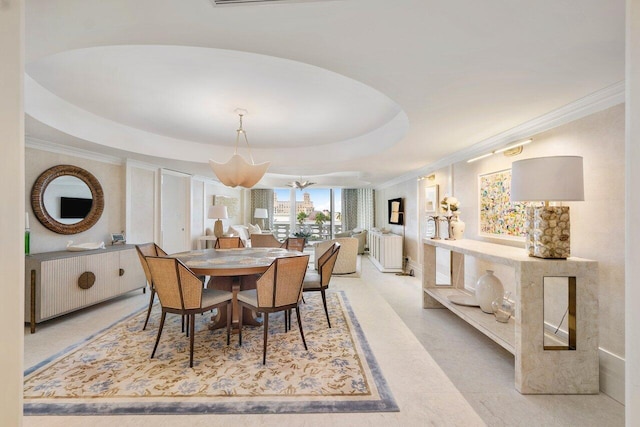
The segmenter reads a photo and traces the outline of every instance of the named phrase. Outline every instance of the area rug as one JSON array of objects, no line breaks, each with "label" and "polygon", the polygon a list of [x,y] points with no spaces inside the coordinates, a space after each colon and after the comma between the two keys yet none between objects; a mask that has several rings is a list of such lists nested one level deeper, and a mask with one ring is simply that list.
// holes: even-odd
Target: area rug
[{"label": "area rug", "polygon": [[309,350],[305,352],[293,314],[293,329],[285,333],[283,315],[270,315],[267,365],[262,365],[262,327],[243,327],[243,345],[239,348],[237,335],[232,335],[231,346],[226,346],[226,330],[207,330],[211,315],[197,316],[193,368],[189,368],[189,340],[181,331],[180,316],[168,315],[156,356],[150,359],[159,323],[160,309],[155,306],[146,331],[141,331],[146,311],[141,310],[98,333],[27,370],[24,383],[24,415],[147,414],[266,413],[371,412],[387,412],[399,410],[346,297],[342,292],[329,292],[327,296],[332,328],[328,328],[319,293],[305,295],[306,303],[301,306],[303,326]]}]

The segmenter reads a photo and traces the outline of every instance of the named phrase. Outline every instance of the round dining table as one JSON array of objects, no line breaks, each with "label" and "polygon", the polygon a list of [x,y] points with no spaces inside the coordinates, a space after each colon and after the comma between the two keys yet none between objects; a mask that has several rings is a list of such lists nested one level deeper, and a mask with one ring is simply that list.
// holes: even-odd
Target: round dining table
[{"label": "round dining table", "polygon": [[[234,328],[237,332],[238,315],[237,292],[241,290],[255,289],[257,277],[266,271],[275,259],[304,255],[301,252],[279,248],[235,248],[233,249],[212,249],[194,250],[173,254],[169,256],[179,259],[198,276],[211,276],[207,287],[217,289],[231,291],[233,295],[232,315]],[[212,329],[226,327],[226,308],[220,308],[212,323],[208,328]],[[253,312],[245,309],[243,316],[243,324],[252,325],[262,325]]]}]

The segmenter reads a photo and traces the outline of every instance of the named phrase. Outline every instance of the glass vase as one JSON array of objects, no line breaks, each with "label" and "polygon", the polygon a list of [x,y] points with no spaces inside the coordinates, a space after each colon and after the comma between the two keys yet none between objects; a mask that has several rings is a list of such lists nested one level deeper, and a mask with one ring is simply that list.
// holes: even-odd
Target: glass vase
[{"label": "glass vase", "polygon": [[509,299],[511,292],[506,292],[502,297],[497,299],[492,302],[492,306],[496,320],[496,321],[504,323],[508,322],[513,313],[513,304]]}]

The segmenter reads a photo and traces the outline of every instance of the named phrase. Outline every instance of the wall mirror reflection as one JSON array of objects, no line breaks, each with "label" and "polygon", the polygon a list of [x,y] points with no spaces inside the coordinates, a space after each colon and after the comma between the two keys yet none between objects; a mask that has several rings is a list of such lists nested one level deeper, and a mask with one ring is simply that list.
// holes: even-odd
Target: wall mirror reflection
[{"label": "wall mirror reflection", "polygon": [[33,185],[31,196],[32,208],[37,219],[48,229],[60,234],[75,234],[90,229],[99,219],[104,209],[104,197],[101,185],[91,173],[79,167],[70,165],[58,165],[43,172]]},{"label": "wall mirror reflection", "polygon": [[91,209],[93,201],[91,190],[85,182],[74,176],[61,176],[52,180],[44,194],[44,206],[53,219],[63,224],[76,224],[84,219],[89,213]]}]

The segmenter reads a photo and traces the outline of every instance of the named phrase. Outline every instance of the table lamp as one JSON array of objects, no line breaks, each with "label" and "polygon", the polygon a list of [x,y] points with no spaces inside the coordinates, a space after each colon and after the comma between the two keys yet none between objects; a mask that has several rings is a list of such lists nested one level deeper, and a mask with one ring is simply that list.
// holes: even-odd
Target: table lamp
[{"label": "table lamp", "polygon": [[549,202],[578,201],[584,201],[583,158],[578,156],[551,156],[517,161],[512,163],[511,201],[536,202],[544,202],[544,206],[527,206],[526,224],[526,248],[530,256],[534,257],[552,259],[567,259],[570,255],[570,219],[568,206],[549,206]]},{"label": "table lamp", "polygon": [[227,206],[221,205],[213,205],[209,207],[208,214],[208,219],[216,219],[214,226],[214,235],[218,238],[222,236],[224,232],[222,223],[221,219],[225,219],[228,218]]},{"label": "table lamp", "polygon": [[265,208],[256,208],[254,212],[254,218],[258,219],[262,219],[262,228],[264,231],[265,227],[265,219],[268,219],[268,210]]}]

